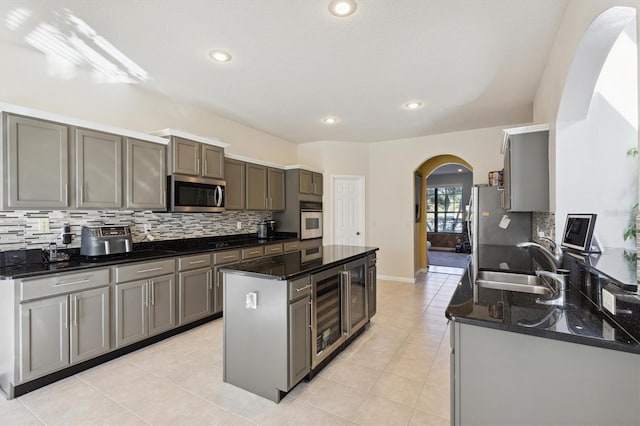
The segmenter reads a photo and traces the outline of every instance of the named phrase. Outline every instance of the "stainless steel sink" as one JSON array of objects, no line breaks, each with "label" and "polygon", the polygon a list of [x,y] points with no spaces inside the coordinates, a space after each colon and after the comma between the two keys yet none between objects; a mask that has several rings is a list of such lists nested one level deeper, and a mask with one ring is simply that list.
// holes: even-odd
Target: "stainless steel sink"
[{"label": "stainless steel sink", "polygon": [[505,272],[483,271],[479,271],[475,283],[478,287],[519,292],[542,295],[550,295],[551,291],[546,287],[541,278],[535,275],[519,274]]}]

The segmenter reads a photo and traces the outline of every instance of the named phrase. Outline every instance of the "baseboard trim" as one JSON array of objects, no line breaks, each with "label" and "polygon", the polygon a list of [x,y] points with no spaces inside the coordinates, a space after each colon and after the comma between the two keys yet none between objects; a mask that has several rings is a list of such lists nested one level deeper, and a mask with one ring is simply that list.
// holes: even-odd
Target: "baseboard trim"
[{"label": "baseboard trim", "polygon": [[415,278],[398,277],[392,276],[383,275],[377,274],[377,279],[385,280],[390,281],[394,281],[411,283],[415,283]]}]

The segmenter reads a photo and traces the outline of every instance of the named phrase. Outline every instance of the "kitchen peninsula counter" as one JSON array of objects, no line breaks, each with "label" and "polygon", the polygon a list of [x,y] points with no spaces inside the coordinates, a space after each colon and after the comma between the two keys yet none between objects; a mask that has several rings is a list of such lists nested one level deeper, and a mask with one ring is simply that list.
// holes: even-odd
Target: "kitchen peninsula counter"
[{"label": "kitchen peninsula counter", "polygon": [[[610,267],[606,275],[584,259],[569,258],[566,253],[563,266],[570,270],[571,282],[567,286],[564,306],[551,306],[538,303],[539,295],[480,287],[473,282],[472,265],[466,270],[446,310],[446,315],[451,321],[451,389],[452,399],[451,414],[452,424],[497,425],[531,424],[546,425],[566,424],[570,425],[595,424],[621,425],[636,424],[640,418],[640,343],[635,332],[621,321],[623,312],[632,311],[630,299],[638,299],[637,294],[623,291],[624,283],[614,282],[610,276],[629,277],[628,267],[619,274]],[[605,287],[616,295],[617,306],[616,315],[606,314],[597,296]],[[604,257],[599,257],[600,265],[622,265]],[[637,314],[633,322],[638,323]]]}]

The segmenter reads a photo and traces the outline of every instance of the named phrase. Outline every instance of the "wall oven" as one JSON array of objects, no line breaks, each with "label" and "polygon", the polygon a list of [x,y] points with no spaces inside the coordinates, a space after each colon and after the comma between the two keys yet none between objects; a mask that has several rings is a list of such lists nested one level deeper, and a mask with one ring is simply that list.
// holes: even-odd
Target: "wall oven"
[{"label": "wall oven", "polygon": [[300,224],[300,238],[301,240],[317,238],[321,238],[323,233],[322,214],[322,202],[300,201],[300,213],[301,217]]},{"label": "wall oven", "polygon": [[174,212],[221,212],[225,210],[225,181],[221,180],[174,174],[168,177],[167,192],[167,206],[169,211]]}]

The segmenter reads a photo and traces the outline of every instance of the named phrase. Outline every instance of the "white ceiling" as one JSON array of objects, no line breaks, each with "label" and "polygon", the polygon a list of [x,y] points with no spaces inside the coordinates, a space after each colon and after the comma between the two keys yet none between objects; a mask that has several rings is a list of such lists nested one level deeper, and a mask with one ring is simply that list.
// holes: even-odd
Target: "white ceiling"
[{"label": "white ceiling", "polygon": [[[179,99],[200,104],[218,114],[294,142],[325,140],[368,142],[532,121],[532,103],[566,6],[566,0],[359,0],[356,14],[342,19],[328,14],[328,0],[55,0],[3,0],[0,4],[2,22],[1,39],[23,44],[29,36],[34,47],[34,29],[45,22],[60,33],[53,37],[62,43],[89,46],[108,58],[109,49],[95,43],[99,35],[147,72],[146,80],[129,72],[129,77],[143,87]],[[232,62],[221,64],[209,60],[208,51],[220,48],[233,54]],[[412,112],[403,108],[404,102],[421,99],[425,106]],[[340,123],[329,127],[320,121],[327,115],[339,117]],[[78,18],[91,28],[84,32]],[[38,50],[54,50],[50,45]]]}]

